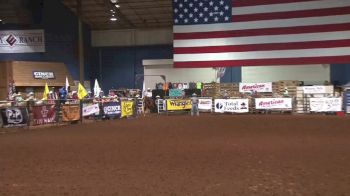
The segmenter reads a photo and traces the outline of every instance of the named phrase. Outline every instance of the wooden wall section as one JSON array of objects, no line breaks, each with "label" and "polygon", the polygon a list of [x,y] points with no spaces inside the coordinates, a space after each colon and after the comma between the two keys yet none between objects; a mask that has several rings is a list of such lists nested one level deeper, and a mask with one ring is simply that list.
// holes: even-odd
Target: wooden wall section
[{"label": "wooden wall section", "polygon": [[12,71],[11,67],[10,62],[0,62],[0,100],[5,100],[7,98],[7,94],[8,94],[7,88],[9,84],[9,80],[12,78],[12,74],[11,71]]},{"label": "wooden wall section", "polygon": [[[47,81],[49,86],[57,86],[55,87],[65,86],[65,79],[67,75],[71,87],[74,85],[73,80],[66,67],[64,63],[48,62],[42,62],[20,61],[12,61],[11,63],[13,75],[13,79],[16,86],[35,87],[40,87],[44,86]],[[40,79],[34,79],[33,75],[33,71],[54,72],[55,79],[50,79],[46,80]]]}]

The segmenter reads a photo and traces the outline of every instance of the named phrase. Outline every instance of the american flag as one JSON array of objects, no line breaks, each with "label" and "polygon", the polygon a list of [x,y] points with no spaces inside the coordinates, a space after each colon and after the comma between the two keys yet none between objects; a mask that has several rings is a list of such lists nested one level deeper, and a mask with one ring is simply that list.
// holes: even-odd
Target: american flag
[{"label": "american flag", "polygon": [[281,65],[314,64],[343,63],[350,63],[350,0],[173,0],[174,32],[174,67],[213,67],[236,66]]}]

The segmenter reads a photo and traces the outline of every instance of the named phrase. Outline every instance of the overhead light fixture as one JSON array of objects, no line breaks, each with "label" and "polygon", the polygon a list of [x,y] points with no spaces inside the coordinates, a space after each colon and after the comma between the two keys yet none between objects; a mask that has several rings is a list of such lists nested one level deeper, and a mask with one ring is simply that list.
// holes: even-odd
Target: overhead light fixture
[{"label": "overhead light fixture", "polygon": [[110,0],[110,2],[114,4],[118,2],[117,0]]},{"label": "overhead light fixture", "polygon": [[115,4],[116,9],[117,8],[120,8],[120,5],[119,4]]},{"label": "overhead light fixture", "polygon": [[113,14],[112,17],[109,19],[112,21],[117,21],[117,19]]}]

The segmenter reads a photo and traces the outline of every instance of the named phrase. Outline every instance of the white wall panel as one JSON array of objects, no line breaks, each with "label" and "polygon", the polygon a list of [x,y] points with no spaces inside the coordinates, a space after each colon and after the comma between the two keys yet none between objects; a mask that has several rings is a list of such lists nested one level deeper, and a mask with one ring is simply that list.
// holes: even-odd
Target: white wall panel
[{"label": "white wall panel", "polygon": [[305,84],[323,84],[324,81],[330,81],[330,67],[328,64],[326,65],[317,64],[319,65],[306,65],[284,66],[256,66],[242,67],[242,82],[271,82],[281,80],[295,80],[304,81]]},{"label": "white wall panel", "polygon": [[[213,68],[173,68],[172,60],[161,59],[161,60],[143,60],[144,68],[144,75],[165,75],[167,82],[199,82],[197,81],[206,82],[211,82],[216,81],[216,72]],[[156,83],[164,82],[161,77],[157,76],[145,76],[145,84],[146,88],[154,88]]]}]

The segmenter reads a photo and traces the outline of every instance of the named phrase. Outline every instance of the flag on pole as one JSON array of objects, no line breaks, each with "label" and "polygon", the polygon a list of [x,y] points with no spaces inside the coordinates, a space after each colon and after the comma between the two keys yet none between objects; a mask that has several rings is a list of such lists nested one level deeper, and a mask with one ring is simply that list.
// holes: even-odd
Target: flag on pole
[{"label": "flag on pole", "polygon": [[145,90],[146,92],[145,83],[145,78],[143,81],[142,94],[142,98],[146,97],[145,96]]},{"label": "flag on pole", "polygon": [[81,100],[82,99],[87,95],[88,95],[87,91],[86,90],[83,85],[82,86],[79,82],[78,87],[78,98]]},{"label": "flag on pole", "polygon": [[45,86],[43,94],[43,100],[47,100],[48,98],[49,92],[49,88],[47,83],[45,83]]},{"label": "flag on pole", "polygon": [[69,84],[67,76],[66,77],[65,85],[65,89],[68,93]]},{"label": "flag on pole", "polygon": [[101,90],[101,88],[100,87],[97,79],[95,79],[94,88],[94,95],[95,99],[97,97],[99,97]]}]

